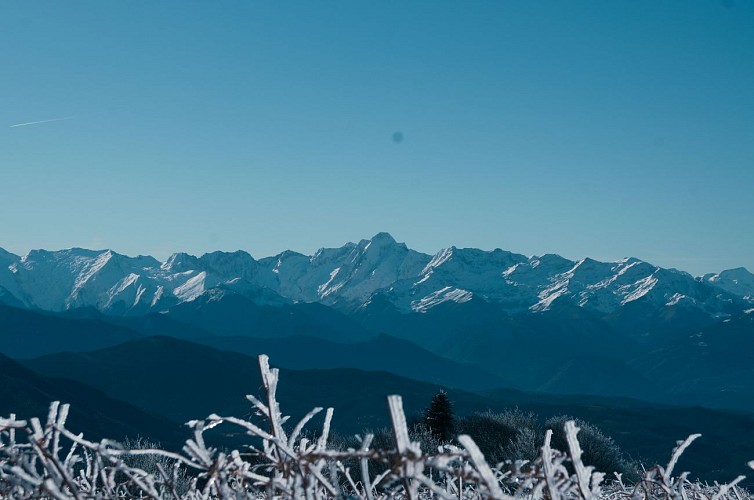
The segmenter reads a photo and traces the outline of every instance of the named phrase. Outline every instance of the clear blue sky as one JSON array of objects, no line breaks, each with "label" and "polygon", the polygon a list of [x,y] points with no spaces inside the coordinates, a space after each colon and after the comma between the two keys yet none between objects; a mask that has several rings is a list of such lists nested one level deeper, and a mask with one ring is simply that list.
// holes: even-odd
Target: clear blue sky
[{"label": "clear blue sky", "polygon": [[[1,2],[0,10],[0,247],[22,254],[32,248],[107,247],[126,254],[149,253],[162,258],[175,251],[245,250],[260,258],[288,248],[306,252],[387,231],[413,248],[430,253],[449,245],[507,249],[527,254],[559,253],[572,258],[616,259],[629,255],[696,274],[744,265],[754,272],[754,2],[748,0],[588,1],[405,1],[250,2],[242,1]],[[16,127],[12,125],[60,118],[67,119]]]}]

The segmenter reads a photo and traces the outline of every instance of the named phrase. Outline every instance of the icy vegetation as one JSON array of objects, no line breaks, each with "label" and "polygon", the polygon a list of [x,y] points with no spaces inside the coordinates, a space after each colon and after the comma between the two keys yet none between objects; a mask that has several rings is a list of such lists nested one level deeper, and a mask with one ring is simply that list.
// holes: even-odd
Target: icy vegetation
[{"label": "icy vegetation", "polygon": [[[269,368],[267,356],[258,357],[266,398],[247,397],[256,411],[252,420],[214,415],[187,423],[193,433],[180,454],[149,447],[138,441],[123,445],[110,441],[92,442],[65,428],[69,405],[52,402],[45,425],[37,419],[19,420],[13,415],[0,419],[0,498],[105,499],[128,498],[177,499],[305,498],[358,498],[371,500],[386,498],[432,498],[455,499],[471,498],[580,499],[737,499],[753,497],[737,485],[744,479],[743,475],[724,485],[706,485],[689,481],[687,473],[675,470],[679,457],[698,435],[692,435],[674,449],[667,465],[646,469],[640,479],[629,485],[619,475],[608,477],[583,462],[578,426],[573,420],[564,422],[565,450],[553,449],[553,431],[547,431],[536,458],[495,464],[487,461],[475,442],[467,434],[456,437],[457,446],[445,444],[429,450],[411,438],[400,396],[387,397],[392,424],[392,444],[378,447],[372,434],[361,437],[358,446],[344,449],[332,446],[329,438],[333,409],[326,409],[323,427],[316,436],[305,431],[305,427],[323,408],[315,408],[294,426],[283,417],[276,399],[279,370]],[[245,437],[245,443],[230,452],[210,446],[204,436],[216,428]]]}]

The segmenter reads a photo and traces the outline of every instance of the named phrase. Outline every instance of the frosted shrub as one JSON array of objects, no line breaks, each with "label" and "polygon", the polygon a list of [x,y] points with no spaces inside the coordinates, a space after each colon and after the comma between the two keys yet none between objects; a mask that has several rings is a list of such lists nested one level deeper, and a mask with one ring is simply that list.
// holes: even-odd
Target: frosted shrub
[{"label": "frosted shrub", "polygon": [[516,409],[500,413],[490,412],[476,413],[462,418],[458,424],[459,430],[473,438],[490,463],[519,460],[532,461],[539,455],[539,449],[541,445],[541,438],[544,432],[533,413],[526,413]]},{"label": "frosted shrub", "polygon": [[[39,419],[19,420],[13,415],[0,419],[0,499],[111,499],[138,498],[190,500],[211,499],[291,498],[430,499],[524,498],[533,500],[588,499],[626,499],[663,498],[685,500],[738,500],[752,497],[738,486],[743,476],[726,485],[707,486],[689,482],[685,473],[673,476],[678,458],[697,435],[679,443],[666,467],[653,466],[632,487],[623,483],[620,476],[606,483],[604,475],[581,461],[584,454],[577,438],[579,429],[574,421],[565,421],[563,433],[568,454],[552,448],[553,431],[547,430],[537,457],[527,463],[520,462],[491,467],[470,435],[458,435],[457,445],[421,446],[416,437],[427,438],[428,430],[408,428],[400,396],[387,397],[391,420],[390,442],[376,447],[374,434],[343,441],[338,449],[328,443],[333,410],[325,410],[324,426],[316,433],[304,433],[305,426],[323,408],[315,408],[295,424],[282,415],[276,397],[278,371],[269,368],[267,356],[259,357],[266,397],[262,400],[247,395],[257,414],[250,420],[214,415],[187,423],[193,434],[179,454],[150,447],[148,442],[129,443],[140,449],[132,449],[107,439],[95,443],[65,428],[69,406],[53,402],[44,425]],[[218,426],[232,426],[247,436],[248,442],[229,452],[207,445],[204,433]],[[519,441],[523,449],[527,449],[530,438],[528,434]]]},{"label": "frosted shrub", "polygon": [[584,453],[584,460],[600,470],[610,474],[619,472],[623,477],[633,481],[640,477],[640,468],[639,464],[626,457],[618,445],[608,436],[595,426],[582,420],[564,416],[549,418],[545,423],[545,427],[553,430],[553,446],[563,449],[566,445],[567,439],[564,430],[565,423],[570,420],[574,420],[576,424],[580,429],[579,441]]}]

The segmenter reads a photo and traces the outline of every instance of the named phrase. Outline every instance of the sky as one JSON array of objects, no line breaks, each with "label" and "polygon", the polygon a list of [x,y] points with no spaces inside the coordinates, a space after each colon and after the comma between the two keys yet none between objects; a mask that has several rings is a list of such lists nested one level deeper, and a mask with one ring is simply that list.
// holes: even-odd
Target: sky
[{"label": "sky", "polygon": [[36,2],[5,0],[0,11],[0,247],[22,255],[32,248],[109,248],[129,255],[150,254],[163,259],[175,251],[245,250],[259,258],[290,249],[306,253],[387,232],[416,250],[432,253],[450,245],[612,260],[630,256],[697,274],[743,266],[754,272],[754,2],[749,0],[515,1],[222,1]]}]

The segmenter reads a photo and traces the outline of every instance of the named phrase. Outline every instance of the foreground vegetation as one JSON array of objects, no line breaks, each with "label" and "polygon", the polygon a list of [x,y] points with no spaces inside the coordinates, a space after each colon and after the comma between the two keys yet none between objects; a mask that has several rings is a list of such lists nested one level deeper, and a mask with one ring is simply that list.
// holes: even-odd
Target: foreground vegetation
[{"label": "foreground vegetation", "polygon": [[[407,424],[400,395],[387,397],[392,425],[389,444],[368,433],[352,446],[337,446],[329,441],[333,409],[326,409],[322,430],[315,434],[306,433],[305,427],[323,408],[315,408],[292,428],[281,412],[276,397],[279,371],[270,368],[266,355],[258,357],[266,396],[263,400],[247,395],[257,414],[250,420],[214,415],[187,423],[194,433],[179,454],[147,446],[141,441],[122,444],[107,440],[91,442],[65,428],[69,405],[52,402],[45,425],[37,419],[0,418],[0,498],[108,499],[125,498],[179,499],[302,498],[360,498],[370,500],[385,498],[461,498],[592,499],[596,498],[617,499],[670,498],[677,499],[731,499],[754,498],[737,485],[745,478],[741,475],[730,483],[710,485],[689,481],[687,472],[678,474],[676,464],[683,451],[700,435],[693,435],[677,444],[666,466],[650,467],[629,483],[620,472],[609,477],[583,462],[584,452],[578,438],[580,428],[574,420],[552,419],[547,425],[562,426],[562,435],[548,429],[535,457],[532,433],[524,425],[515,447],[498,450],[485,439],[487,457],[468,433],[457,437],[457,445],[441,444],[430,428],[426,433],[426,442],[435,442],[431,449],[417,440]],[[226,427],[246,436],[247,444],[230,452],[207,445],[207,434]],[[521,451],[523,460],[494,462],[497,450],[507,455]],[[476,426],[480,431],[488,429],[492,416],[480,416],[487,426]],[[528,417],[522,414],[515,417],[525,422]]]}]

